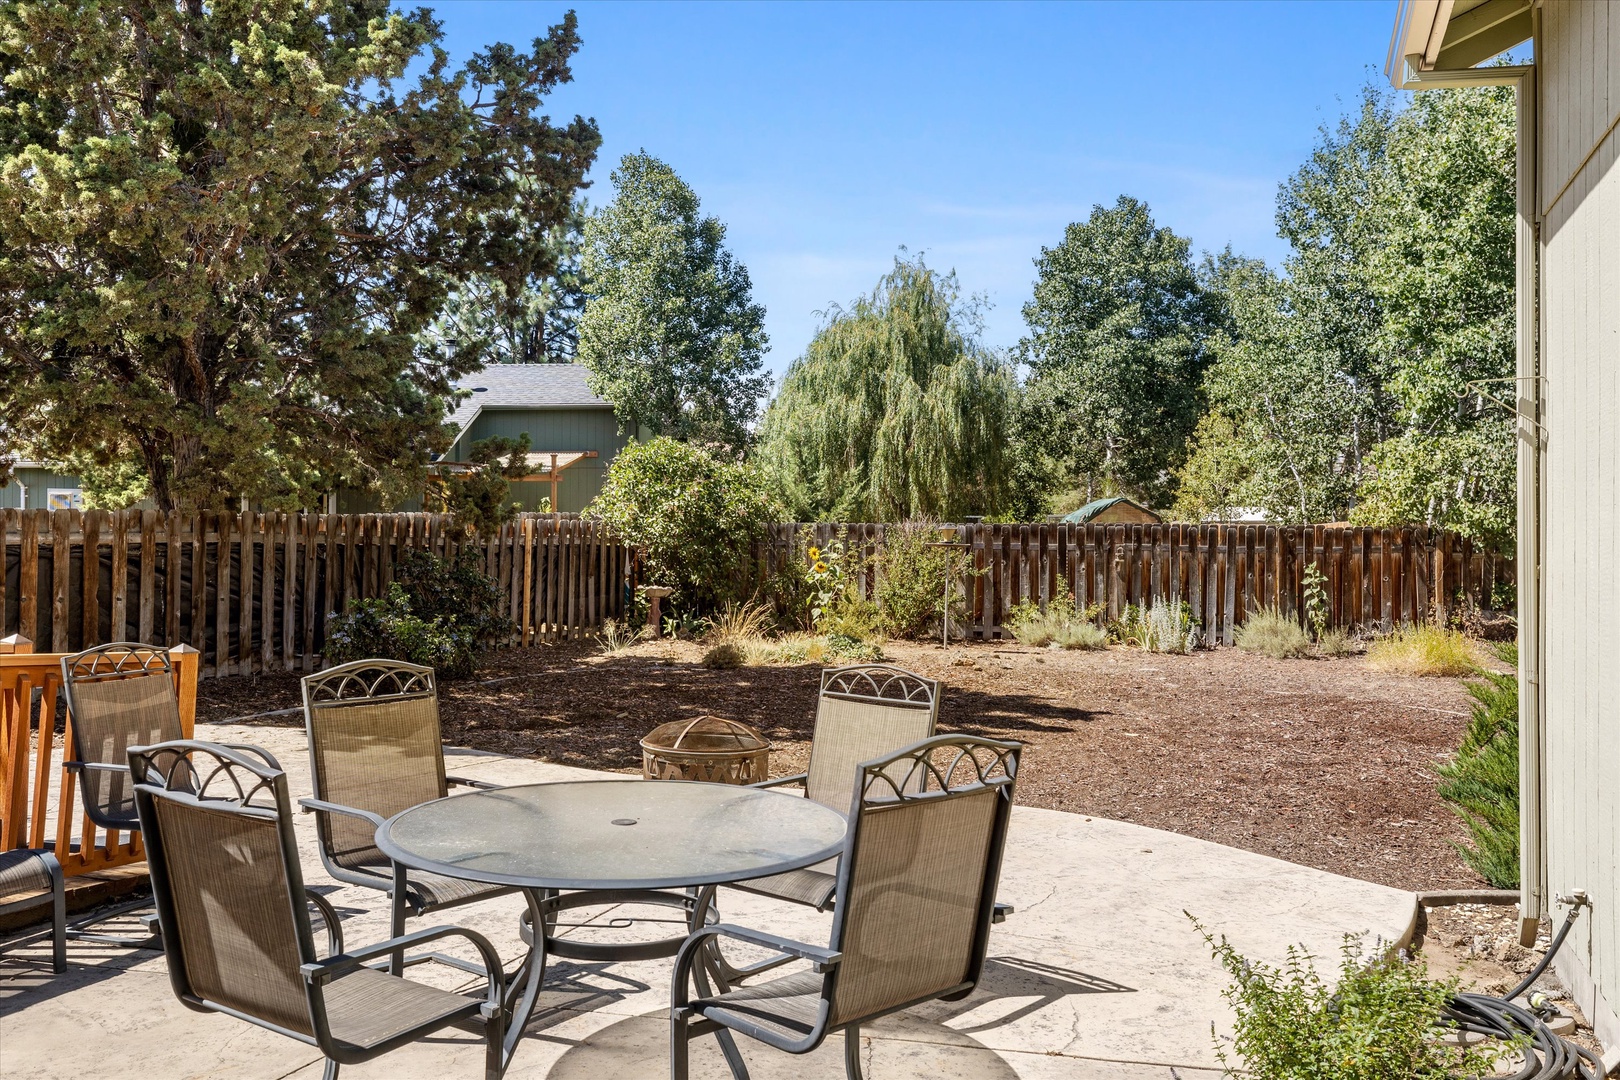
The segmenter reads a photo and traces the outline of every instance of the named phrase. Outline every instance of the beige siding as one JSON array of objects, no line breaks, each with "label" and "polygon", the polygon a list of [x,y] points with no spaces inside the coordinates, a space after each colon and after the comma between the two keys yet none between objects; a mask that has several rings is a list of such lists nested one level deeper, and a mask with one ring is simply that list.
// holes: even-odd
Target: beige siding
[{"label": "beige siding", "polygon": [[1536,55],[1540,78],[1538,195],[1542,210],[1542,352],[1546,382],[1546,549],[1544,555],[1546,642],[1545,790],[1548,890],[1555,895],[1585,888],[1595,904],[1589,918],[1583,915],[1559,963],[1588,1009],[1611,1018],[1620,1002],[1620,136],[1611,129],[1620,99],[1620,4],[1606,0],[1553,0],[1545,5]]}]

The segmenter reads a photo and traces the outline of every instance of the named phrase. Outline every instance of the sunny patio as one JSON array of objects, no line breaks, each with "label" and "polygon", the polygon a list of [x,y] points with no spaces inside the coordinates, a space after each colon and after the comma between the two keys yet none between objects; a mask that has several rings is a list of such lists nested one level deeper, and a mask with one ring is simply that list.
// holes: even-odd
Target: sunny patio
[{"label": "sunny patio", "polygon": [[[1186,1080],[1217,1075],[1210,1028],[1229,1022],[1221,991],[1227,980],[1188,921],[1188,911],[1256,958],[1279,961],[1292,942],[1331,957],[1347,932],[1394,941],[1409,935],[1416,910],[1412,894],[1141,826],[1022,806],[1014,810],[999,893],[1017,912],[992,931],[983,981],[969,999],[917,1007],[864,1028],[862,1054],[868,1077],[1094,1078],[1101,1080],[1163,1079],[1173,1067]],[[52,976],[47,942],[11,947],[0,960],[0,1052],[8,1078],[107,1076],[113,1054],[153,1076],[243,1078],[316,1077],[321,1071],[319,1052],[235,1019],[187,1011],[173,996],[162,954],[70,941],[68,973]],[[671,960],[599,964],[552,960],[539,1005],[506,1073],[512,1078],[655,1077],[667,1074]],[[446,1078],[477,1075],[483,1058],[479,1037],[450,1031],[345,1070],[345,1076]],[[335,884],[321,871],[312,817],[294,815],[305,879],[339,909],[350,948],[388,937],[386,901],[373,890]],[[725,920],[808,942],[826,941],[830,918],[805,908],[725,889],[719,899]],[[305,735],[298,729],[198,724],[198,739],[262,745],[283,764],[293,799],[311,792]],[[609,775],[464,749],[446,748],[448,771],[495,784],[534,783]],[[511,895],[411,921],[410,930],[453,921],[488,935],[508,964],[523,953],[516,926],[521,902]],[[741,1038],[742,1054],[756,1078],[842,1076],[843,1047],[835,1036],[809,1057],[793,1057]],[[694,1043],[693,1077],[728,1076],[713,1038]],[[431,963],[411,969],[410,976],[456,989],[479,981]],[[570,932],[647,937],[646,926]],[[600,927],[615,913],[593,910],[586,914]]]}]

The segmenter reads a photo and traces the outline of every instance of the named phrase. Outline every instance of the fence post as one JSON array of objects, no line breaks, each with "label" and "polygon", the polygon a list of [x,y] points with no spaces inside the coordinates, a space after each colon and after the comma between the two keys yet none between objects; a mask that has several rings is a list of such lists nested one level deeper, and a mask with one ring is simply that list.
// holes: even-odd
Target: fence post
[{"label": "fence post", "polygon": [[200,659],[199,651],[185,643],[168,650],[175,679],[182,730],[185,738],[194,738],[195,716]]}]

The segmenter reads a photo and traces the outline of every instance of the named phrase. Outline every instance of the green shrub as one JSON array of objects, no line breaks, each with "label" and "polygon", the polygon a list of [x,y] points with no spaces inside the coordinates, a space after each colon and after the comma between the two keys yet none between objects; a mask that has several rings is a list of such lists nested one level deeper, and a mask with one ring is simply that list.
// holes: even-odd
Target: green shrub
[{"label": "green shrub", "polygon": [[[1358,936],[1345,937],[1336,985],[1329,986],[1316,970],[1312,956],[1297,946],[1289,946],[1287,960],[1280,968],[1245,958],[1222,936],[1218,941],[1193,919],[1216,959],[1233,979],[1224,994],[1237,1016],[1231,1040],[1216,1039],[1216,1054],[1227,1076],[1259,1080],[1440,1080],[1494,1074],[1495,1054],[1486,1049],[1463,1050],[1435,1041],[1444,1007],[1456,990],[1456,982],[1430,981],[1423,963],[1392,955],[1363,964]],[[1235,1054],[1241,1064],[1234,1065],[1227,1051]]]},{"label": "green shrub", "polygon": [[959,579],[974,572],[963,549],[934,545],[941,535],[937,525],[918,521],[887,527],[882,549],[879,555],[876,600],[888,632],[900,638],[922,638],[938,634],[946,606],[946,584],[951,583],[949,611],[952,626],[965,626],[965,599],[957,585]]},{"label": "green shrub", "polygon": [[1322,655],[1335,658],[1348,656],[1354,654],[1356,648],[1348,632],[1342,629],[1329,629],[1324,631],[1318,636],[1317,646],[1318,650]]},{"label": "green shrub", "polygon": [[1162,653],[1186,653],[1197,646],[1197,625],[1193,619],[1191,606],[1185,602],[1157,599],[1147,608],[1127,603],[1119,618],[1109,626],[1109,638],[1120,643]]},{"label": "green shrub", "polygon": [[427,551],[413,550],[405,553],[395,567],[394,576],[404,591],[412,614],[422,619],[454,622],[459,629],[471,635],[476,649],[493,647],[513,634],[516,628],[503,613],[506,597],[483,570],[481,557],[470,548],[462,548],[453,559],[441,558]]},{"label": "green shrub", "polygon": [[432,666],[441,677],[455,678],[472,673],[479,652],[509,637],[514,627],[499,611],[503,595],[481,569],[476,554],[466,548],[452,561],[424,551],[407,551],[395,568],[395,578],[386,596],[358,601],[345,613],[329,615],[324,655],[329,664],[375,658],[393,659]]},{"label": "green shrub", "polygon": [[1049,599],[1044,611],[1035,602],[1027,599],[1014,606],[1006,618],[1006,625],[1020,643],[1036,647],[1055,646],[1067,649],[1105,649],[1109,640],[1107,633],[1094,622],[1100,608],[1080,609],[1069,590],[1066,581],[1060,579],[1057,594]]},{"label": "green shrub", "polygon": [[1260,609],[1253,614],[1234,632],[1234,640],[1237,646],[1247,651],[1257,652],[1279,659],[1302,657],[1310,654],[1311,640],[1306,631],[1293,619],[1273,609]]},{"label": "green shrub", "polygon": [[1378,670],[1396,674],[1416,676],[1463,676],[1477,672],[1479,658],[1474,644],[1459,631],[1423,624],[1398,630],[1373,644],[1368,653],[1368,665]]},{"label": "green shrub", "polygon": [[746,661],[746,655],[742,647],[732,640],[725,640],[709,649],[701,659],[701,665],[706,668],[727,670],[742,667]]},{"label": "green shrub", "polygon": [[398,660],[430,666],[443,677],[458,677],[472,673],[476,656],[476,643],[471,632],[445,619],[425,619],[413,613],[403,588],[396,582],[390,586],[387,596],[360,600],[344,613],[331,615],[328,624],[324,653],[328,665],[373,658]]},{"label": "green shrub", "polygon": [[623,542],[644,549],[643,577],[646,583],[673,588],[672,608],[696,615],[713,611],[729,600],[742,600],[755,545],[776,513],[761,474],[755,468],[697,446],[659,437],[643,443],[632,443],[619,452],[610,466],[603,489],[587,509],[587,514],[609,526]]},{"label": "green shrub", "polygon": [[[1506,673],[1481,672],[1481,678],[1466,685],[1475,700],[1469,726],[1455,758],[1435,769],[1442,779],[1437,792],[1466,823],[1473,843],[1457,846],[1462,858],[1496,888],[1519,887],[1519,693],[1517,672]],[[1517,668],[1517,647],[1508,644],[1497,651],[1500,659]]]}]

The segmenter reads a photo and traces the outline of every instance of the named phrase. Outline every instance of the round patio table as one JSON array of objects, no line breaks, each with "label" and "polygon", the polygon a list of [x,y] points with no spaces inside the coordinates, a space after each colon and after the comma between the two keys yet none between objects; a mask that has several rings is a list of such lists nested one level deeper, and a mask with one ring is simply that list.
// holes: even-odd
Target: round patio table
[{"label": "round patio table", "polygon": [[685,908],[690,930],[706,919],[708,906],[702,887],[773,875],[815,865],[841,852],[847,827],[844,815],[804,798],[775,791],[719,784],[616,779],[533,784],[459,794],[416,806],[390,818],[376,831],[378,849],[400,865],[434,874],[517,888],[526,896],[531,927],[529,954],[508,979],[507,1007],[510,1012],[503,1055],[508,1062],[538,999],[547,952],[579,959],[626,960],[675,955],[686,936],[624,944],[569,942],[546,933],[560,909],[608,903],[644,903]]}]

